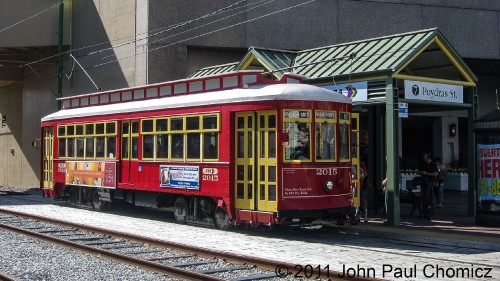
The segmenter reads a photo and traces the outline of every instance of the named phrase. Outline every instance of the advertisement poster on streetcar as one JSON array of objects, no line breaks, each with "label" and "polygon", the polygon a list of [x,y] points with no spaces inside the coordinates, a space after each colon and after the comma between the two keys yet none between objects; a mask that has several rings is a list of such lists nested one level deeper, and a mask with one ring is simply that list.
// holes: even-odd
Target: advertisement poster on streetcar
[{"label": "advertisement poster on streetcar", "polygon": [[479,190],[479,201],[496,200],[500,200],[500,144],[478,144],[478,155],[479,179],[478,183],[479,185],[478,192]]},{"label": "advertisement poster on streetcar", "polygon": [[95,187],[116,188],[116,163],[112,162],[96,161],[66,161],[65,182],[68,185],[74,185]]},{"label": "advertisement poster on streetcar", "polygon": [[160,168],[160,187],[169,188],[173,188],[195,190],[199,190],[199,167],[187,166],[165,166],[161,165]]}]

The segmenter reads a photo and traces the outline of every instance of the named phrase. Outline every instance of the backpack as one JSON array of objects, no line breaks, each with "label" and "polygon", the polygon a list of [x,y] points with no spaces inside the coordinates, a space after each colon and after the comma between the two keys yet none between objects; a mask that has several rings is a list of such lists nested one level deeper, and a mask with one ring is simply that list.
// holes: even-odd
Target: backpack
[{"label": "backpack", "polygon": [[445,181],[447,177],[447,170],[445,166],[441,164],[436,166],[438,167],[438,176],[439,177],[437,177],[439,181]]}]

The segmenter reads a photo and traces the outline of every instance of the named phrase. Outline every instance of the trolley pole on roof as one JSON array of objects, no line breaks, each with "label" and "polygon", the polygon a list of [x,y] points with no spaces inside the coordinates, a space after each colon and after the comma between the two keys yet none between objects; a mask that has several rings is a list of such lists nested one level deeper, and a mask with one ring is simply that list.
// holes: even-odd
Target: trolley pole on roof
[{"label": "trolley pole on roof", "polygon": [[[58,35],[58,85],[57,98],[61,98],[62,96],[62,81],[63,63],[62,59],[63,47],[63,39],[64,7],[64,0],[61,0],[61,2],[59,6],[59,14]],[[61,108],[61,100],[57,99],[57,107],[59,111]]]}]

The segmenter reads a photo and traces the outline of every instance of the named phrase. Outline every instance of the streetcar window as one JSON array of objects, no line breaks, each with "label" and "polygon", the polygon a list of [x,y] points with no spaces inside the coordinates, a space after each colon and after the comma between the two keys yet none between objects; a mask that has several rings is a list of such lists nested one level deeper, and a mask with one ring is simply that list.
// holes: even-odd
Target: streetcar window
[{"label": "streetcar window", "polygon": [[172,134],[171,157],[175,159],[183,159],[184,157],[184,134]]},{"label": "streetcar window", "polygon": [[142,120],[142,123],[141,132],[145,133],[146,132],[153,132],[153,121],[155,121],[151,119],[149,120]]},{"label": "streetcar window", "polygon": [[84,130],[83,125],[76,125],[76,135],[83,135]]},{"label": "streetcar window", "polygon": [[199,117],[197,116],[195,117],[186,117],[186,130],[199,130],[200,126]]},{"label": "streetcar window", "polygon": [[168,119],[164,118],[166,119],[157,119],[156,122],[156,131],[159,132],[164,132],[168,131]]},{"label": "streetcar window", "polygon": [[248,183],[247,186],[247,197],[248,199],[252,199],[253,197],[253,185],[250,183]]},{"label": "streetcar window", "polygon": [[121,158],[124,159],[129,159],[129,138],[127,137],[123,137],[122,140],[121,148],[122,148],[121,154]]},{"label": "streetcar window", "polygon": [[248,144],[247,149],[248,149],[247,153],[247,157],[249,158],[253,158],[253,132],[248,132],[247,137],[247,142]]},{"label": "streetcar window", "polygon": [[336,160],[336,145],[335,141],[336,137],[336,132],[337,116],[335,111],[330,111],[316,110],[315,113],[316,120],[315,127],[315,145],[316,149],[315,153],[317,161],[329,161]]},{"label": "streetcar window", "polygon": [[200,157],[200,147],[201,149],[200,142],[200,134],[198,133],[190,133],[188,134],[187,135],[187,158],[192,159],[199,159]]},{"label": "streetcar window", "polygon": [[106,148],[107,158],[110,159],[114,159],[116,156],[116,137],[107,137],[106,142]]},{"label": "streetcar window", "polygon": [[176,131],[183,130],[183,118],[181,117],[179,118],[171,118],[171,130]]},{"label": "streetcar window", "polygon": [[266,158],[266,147],[265,142],[266,142],[265,138],[266,136],[266,132],[264,131],[260,131],[259,134],[259,141],[260,139],[259,147],[260,153],[259,158]]},{"label": "streetcar window", "polygon": [[[131,149],[132,147],[131,159],[138,159],[138,137],[132,137],[131,140]],[[137,122],[136,122],[137,124],[139,123]]]},{"label": "streetcar window", "polygon": [[268,166],[268,181],[271,182],[276,182],[276,167],[274,166]]},{"label": "streetcar window", "polygon": [[268,158],[276,158],[276,133],[275,131],[272,131],[268,132]]},{"label": "streetcar window", "polygon": [[97,137],[96,140],[96,157],[99,158],[104,158],[105,156],[105,141],[106,141],[105,137]]},{"label": "streetcar window", "polygon": [[104,127],[104,123],[97,123],[96,126],[96,134],[101,135],[103,135],[105,132]]},{"label": "streetcar window", "polygon": [[265,117],[266,117],[265,115],[261,115],[260,117],[259,115],[259,123],[258,128],[264,128],[266,127],[265,122]]},{"label": "streetcar window", "polygon": [[204,145],[203,143],[204,151],[203,158],[206,159],[217,159],[218,157],[218,137],[217,139],[218,133],[216,132],[211,132],[209,133],[204,133],[203,138]]},{"label": "streetcar window", "polygon": [[349,158],[349,125],[347,124],[340,124],[339,129],[340,127],[340,159],[343,160],[348,160]]},{"label": "streetcar window", "polygon": [[76,138],[76,150],[77,152],[76,157],[79,158],[83,158],[84,156],[85,147],[84,142],[84,138]]},{"label": "streetcar window", "polygon": [[291,109],[289,110],[283,110],[283,117],[284,121],[283,128],[283,132],[288,134],[288,145],[284,146],[284,159],[289,160],[310,161],[311,149],[310,137],[311,129],[311,123],[312,119],[310,110],[295,110]]},{"label": "streetcar window", "polygon": [[217,115],[209,115],[207,116],[203,116],[203,129],[207,130],[208,129],[216,129],[218,128]]},{"label": "streetcar window", "polygon": [[153,158],[154,146],[154,135],[144,135],[143,138],[143,153],[142,158],[145,159],[147,158],[151,159]]},{"label": "streetcar window", "polygon": [[62,158],[66,157],[66,140],[65,138],[61,138],[60,140],[59,138],[59,147],[58,154],[59,152],[59,157]]},{"label": "streetcar window", "polygon": [[123,122],[122,125],[122,135],[129,134],[129,130],[130,126],[129,122]]},{"label": "streetcar window", "polygon": [[73,136],[74,134],[74,126],[72,125],[68,126],[67,127],[67,135],[69,136]]},{"label": "streetcar window", "polygon": [[268,118],[268,126],[266,127],[271,128],[276,128],[276,116],[274,115],[269,115]]},{"label": "streetcar window", "polygon": [[237,125],[238,123],[237,128],[240,129],[244,129],[245,127],[245,118],[243,117],[238,117],[237,120]]},{"label": "streetcar window", "polygon": [[74,146],[75,139],[73,138],[68,138],[67,141],[67,157],[75,157],[75,144]]},{"label": "streetcar window", "polygon": [[58,135],[59,137],[67,135],[66,134],[66,127],[64,126],[59,126],[58,129]]},{"label": "streetcar window", "polygon": [[240,199],[244,199],[244,184],[242,183],[238,183],[237,186],[237,198]]},{"label": "streetcar window", "polygon": [[268,201],[276,201],[276,185],[268,185]]},{"label": "streetcar window", "polygon": [[139,122],[137,121],[131,121],[131,126],[132,128],[131,133],[134,134],[138,134],[139,132]]},{"label": "streetcar window", "polygon": [[300,122],[286,122],[285,125],[285,129],[288,133],[289,141],[289,145],[285,147],[285,160],[309,160],[310,150],[310,123]]},{"label": "streetcar window", "polygon": [[164,134],[161,134],[157,136],[156,151],[156,158],[161,158],[165,159],[168,158],[168,135]]},{"label": "streetcar window", "polygon": [[237,157],[240,158],[245,158],[244,153],[244,132],[238,132],[237,135]]},{"label": "streetcar window", "polygon": [[86,147],[86,151],[85,155],[86,159],[94,159],[94,138],[92,137],[88,137],[86,138],[85,139]]},{"label": "streetcar window", "polygon": [[335,124],[331,123],[327,123],[326,121],[321,123],[316,123],[316,160],[335,160]]},{"label": "streetcar window", "polygon": [[94,135],[94,124],[86,124],[85,127],[85,134],[88,135]]},{"label": "streetcar window", "polygon": [[116,126],[115,122],[108,122],[110,123],[106,123],[106,134],[116,134]]},{"label": "streetcar window", "polygon": [[350,159],[350,151],[349,147],[350,143],[349,139],[350,135],[350,117],[349,113],[342,112],[340,113],[339,114],[339,122],[340,136],[339,134],[340,148],[339,154],[341,162],[342,161],[349,161]]}]

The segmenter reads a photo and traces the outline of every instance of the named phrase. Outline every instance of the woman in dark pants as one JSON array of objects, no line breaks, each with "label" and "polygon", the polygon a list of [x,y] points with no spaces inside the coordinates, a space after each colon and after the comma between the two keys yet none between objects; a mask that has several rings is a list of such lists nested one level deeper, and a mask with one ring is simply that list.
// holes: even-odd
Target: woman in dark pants
[{"label": "woman in dark pants", "polygon": [[430,153],[426,152],[422,155],[424,163],[421,170],[422,171],[417,172],[421,175],[426,179],[426,183],[422,187],[422,204],[424,217],[427,219],[432,219],[433,214],[434,210],[435,200],[432,199],[434,194],[433,190],[434,184],[438,175],[438,170],[437,166],[433,162]]}]

